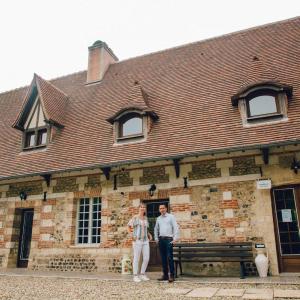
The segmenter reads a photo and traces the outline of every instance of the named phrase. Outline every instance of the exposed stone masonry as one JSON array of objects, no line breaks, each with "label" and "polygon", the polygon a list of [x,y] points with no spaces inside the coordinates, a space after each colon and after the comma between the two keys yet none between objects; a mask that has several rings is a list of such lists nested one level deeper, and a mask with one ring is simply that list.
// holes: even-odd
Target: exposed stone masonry
[{"label": "exposed stone masonry", "polygon": [[295,157],[294,155],[283,155],[279,156],[279,166],[281,166],[283,168],[290,168]]},{"label": "exposed stone masonry", "polygon": [[119,173],[118,172],[117,179],[117,186],[120,187],[132,186],[133,184],[133,178],[130,178],[130,173],[127,171],[123,171]]},{"label": "exposed stone masonry", "polygon": [[192,166],[192,172],[189,172],[188,176],[190,180],[194,180],[201,179],[209,178],[220,177],[221,175],[221,170],[217,168],[216,167],[216,161],[210,160],[212,161],[206,161],[193,163]]},{"label": "exposed stone masonry", "polygon": [[253,157],[238,157],[232,159],[233,161],[233,167],[231,168],[229,168],[230,176],[237,176],[251,174],[256,174],[260,173],[260,169],[259,168],[255,163],[255,158]]},{"label": "exposed stone masonry", "polygon": [[163,166],[158,166],[156,167],[148,167],[143,169],[143,177],[140,178],[140,184],[142,185],[158,183],[165,183],[169,182],[169,174],[166,174],[165,171],[165,167]]},{"label": "exposed stone masonry", "polygon": [[92,174],[94,175],[89,175],[88,177],[88,181],[85,185],[85,188],[96,188],[101,187],[101,181],[100,174]]},{"label": "exposed stone masonry", "polygon": [[75,177],[67,178],[69,177],[66,177],[62,178],[58,178],[57,181],[56,185],[53,188],[53,192],[56,193],[63,192],[67,192],[78,191],[78,184],[76,184],[76,179]]},{"label": "exposed stone masonry", "polygon": [[41,259],[34,260],[32,268],[34,270],[41,270],[45,269],[51,271],[76,271],[93,272],[97,271],[97,267],[95,258],[93,258],[87,255],[79,255],[57,255],[53,257]]},{"label": "exposed stone masonry", "polygon": [[43,190],[42,185],[42,181],[37,181],[33,182],[22,182],[9,185],[9,189],[6,194],[8,198],[9,197],[14,197],[19,196],[19,195],[21,191],[25,191],[27,195],[31,195],[42,194]]}]

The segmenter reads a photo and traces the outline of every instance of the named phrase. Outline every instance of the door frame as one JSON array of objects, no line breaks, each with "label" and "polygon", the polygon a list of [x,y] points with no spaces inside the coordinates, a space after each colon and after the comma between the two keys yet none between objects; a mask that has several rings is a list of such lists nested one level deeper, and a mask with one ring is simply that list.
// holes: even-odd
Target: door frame
[{"label": "door frame", "polygon": [[[273,186],[270,191],[271,195],[272,213],[273,218],[274,230],[275,239],[276,243],[277,259],[279,271],[279,273],[286,272],[284,271],[283,260],[280,258],[282,257],[281,252],[280,242],[279,235],[278,221],[277,219],[275,203],[274,190],[279,189],[293,189],[294,191],[294,198],[297,213],[298,221],[298,226],[300,229],[300,219],[299,221],[300,213],[300,206],[297,206],[297,192],[296,188],[299,188],[300,191],[300,182],[299,184],[287,184],[283,185]],[[300,254],[298,255],[291,255],[293,254],[289,255],[289,258],[300,258]],[[299,198],[300,196],[300,192],[299,193]]]},{"label": "door frame", "polygon": [[[21,209],[21,218],[20,231],[19,238],[18,242],[19,242],[18,248],[17,259],[17,268],[27,268],[28,264],[28,259],[26,265],[22,264],[21,261],[20,257],[21,255],[21,249],[23,237],[24,223],[24,213],[27,212],[31,211],[34,218],[34,209],[32,208]],[[30,249],[31,247],[32,235],[33,223],[31,226],[31,238],[29,244],[30,242]]]}]

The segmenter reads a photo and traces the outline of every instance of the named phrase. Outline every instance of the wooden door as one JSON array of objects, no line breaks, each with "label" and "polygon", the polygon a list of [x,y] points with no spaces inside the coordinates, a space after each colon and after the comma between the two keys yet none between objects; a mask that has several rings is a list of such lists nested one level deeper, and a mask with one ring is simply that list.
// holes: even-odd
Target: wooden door
[{"label": "wooden door", "polygon": [[167,204],[168,207],[169,203],[169,200],[165,199],[167,200],[147,201],[143,202],[146,204],[147,210],[147,216],[149,224],[149,231],[152,235],[153,237],[153,241],[150,241],[150,257],[149,264],[150,270],[155,270],[156,267],[161,267],[161,259],[158,246],[156,242],[154,240],[154,229],[157,217],[160,216],[159,209],[159,205],[163,204]]},{"label": "wooden door", "polygon": [[279,272],[300,272],[300,230],[299,222],[300,212],[300,186],[289,186],[291,187],[273,188],[273,213],[275,228],[275,234],[276,238],[279,268]]},{"label": "wooden door", "polygon": [[19,243],[18,258],[17,263],[17,267],[26,268],[28,265],[28,261],[30,252],[30,248],[32,233],[33,216],[34,212],[32,208],[28,210],[23,210],[22,212],[22,216],[20,232]]}]

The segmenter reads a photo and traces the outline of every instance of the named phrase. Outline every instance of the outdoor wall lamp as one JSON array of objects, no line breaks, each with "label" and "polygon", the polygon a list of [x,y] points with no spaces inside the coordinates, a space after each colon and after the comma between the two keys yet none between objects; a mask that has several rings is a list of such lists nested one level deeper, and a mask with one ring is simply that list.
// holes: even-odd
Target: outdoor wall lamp
[{"label": "outdoor wall lamp", "polygon": [[19,194],[20,199],[21,201],[24,200],[24,202],[27,198],[27,193],[25,191],[21,191]]},{"label": "outdoor wall lamp", "polygon": [[300,169],[300,162],[298,161],[294,158],[292,163],[291,165],[291,169],[295,171],[293,172],[296,174],[298,174],[298,169]]},{"label": "outdoor wall lamp", "polygon": [[153,196],[156,189],[156,185],[154,184],[152,184],[149,189],[148,192],[149,190],[149,195],[152,197]]}]

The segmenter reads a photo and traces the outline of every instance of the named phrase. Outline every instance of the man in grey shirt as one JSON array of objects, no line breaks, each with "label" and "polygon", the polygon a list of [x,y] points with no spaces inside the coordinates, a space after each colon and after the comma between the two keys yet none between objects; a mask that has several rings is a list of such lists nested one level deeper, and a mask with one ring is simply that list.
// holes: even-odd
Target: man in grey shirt
[{"label": "man in grey shirt", "polygon": [[[173,244],[177,239],[178,241],[179,233],[178,225],[175,218],[172,214],[167,213],[167,208],[166,204],[162,204],[158,207],[161,214],[162,215],[157,218],[156,223],[154,230],[154,234],[155,240],[158,244],[162,261],[163,275],[159,280],[167,280],[172,283],[175,280],[174,275],[173,246]],[[169,270],[170,272],[170,278],[169,275]]]}]

